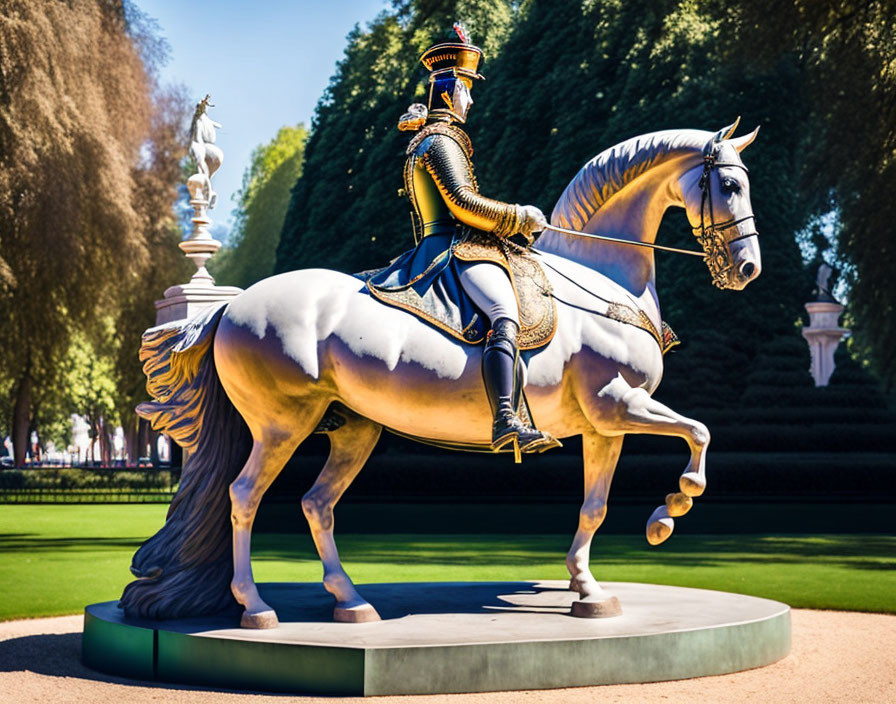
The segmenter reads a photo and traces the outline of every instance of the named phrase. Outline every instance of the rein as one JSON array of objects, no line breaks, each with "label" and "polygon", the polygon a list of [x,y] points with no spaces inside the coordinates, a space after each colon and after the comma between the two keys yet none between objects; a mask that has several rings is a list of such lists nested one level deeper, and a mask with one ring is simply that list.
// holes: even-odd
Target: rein
[{"label": "rein", "polygon": [[629,240],[607,236],[593,234],[559,227],[548,224],[543,229],[549,230],[568,235],[637,246],[701,257],[705,259],[707,255],[701,252],[664,246],[653,243]]}]

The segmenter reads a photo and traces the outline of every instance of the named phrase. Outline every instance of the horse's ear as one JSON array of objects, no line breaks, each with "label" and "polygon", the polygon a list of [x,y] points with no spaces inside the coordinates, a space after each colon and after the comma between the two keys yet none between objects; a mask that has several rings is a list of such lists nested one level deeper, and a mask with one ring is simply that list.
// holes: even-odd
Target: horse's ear
[{"label": "horse's ear", "polygon": [[729,143],[734,146],[737,151],[741,152],[755,140],[760,128],[757,126],[752,132],[741,137],[729,140]]},{"label": "horse's ear", "polygon": [[734,133],[738,126],[741,119],[739,115],[734,122],[730,125],[721,129],[717,134],[715,141],[719,142],[728,139]]}]

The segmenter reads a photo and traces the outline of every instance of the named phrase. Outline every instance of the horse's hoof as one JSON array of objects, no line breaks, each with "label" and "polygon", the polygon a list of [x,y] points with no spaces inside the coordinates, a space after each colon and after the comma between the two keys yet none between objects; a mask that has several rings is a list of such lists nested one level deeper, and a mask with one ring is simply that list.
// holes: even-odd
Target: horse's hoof
[{"label": "horse's hoof", "polygon": [[693,499],[689,496],[680,492],[675,493],[671,493],[666,496],[665,503],[669,517],[679,517],[684,515],[693,507]]},{"label": "horse's hoof", "polygon": [[619,616],[622,614],[621,604],[616,596],[597,601],[587,601],[583,600],[572,602],[570,616],[581,618],[605,618]]},{"label": "horse's hoof", "polygon": [[346,623],[363,623],[381,621],[380,617],[376,610],[369,604],[363,604],[358,606],[347,608],[336,606],[333,615],[334,621]]},{"label": "horse's hoof", "polygon": [[276,614],[274,610],[268,610],[255,613],[244,612],[241,617],[240,624],[242,628],[255,629],[271,629],[279,626],[279,622]]},{"label": "horse's hoof", "polygon": [[646,537],[648,542],[652,545],[658,545],[665,541],[672,534],[674,527],[674,520],[670,517],[666,506],[662,505],[653,512],[648,520],[646,531]]},{"label": "horse's hoof", "polygon": [[696,497],[702,495],[706,486],[706,478],[695,472],[687,472],[680,477],[679,484],[681,491],[689,497]]}]

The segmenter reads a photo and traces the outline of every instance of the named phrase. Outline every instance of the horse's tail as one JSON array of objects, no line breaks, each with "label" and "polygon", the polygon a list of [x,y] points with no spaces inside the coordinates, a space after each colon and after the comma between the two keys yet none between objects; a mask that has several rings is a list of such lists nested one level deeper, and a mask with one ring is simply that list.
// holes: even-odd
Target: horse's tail
[{"label": "horse's tail", "polygon": [[211,614],[236,603],[229,591],[233,573],[231,537],[229,486],[242,469],[253,443],[247,426],[226,395],[216,371],[212,343],[225,306],[221,305],[188,321],[153,328],[144,334],[140,355],[148,380],[146,388],[155,401],[139,405],[136,413],[150,421],[154,429],[166,433],[190,454],[183,468],[179,489],[170,505],[165,525],[139,548],[132,559],[131,571],[138,579],[126,586],[118,605],[130,614],[159,619]]}]

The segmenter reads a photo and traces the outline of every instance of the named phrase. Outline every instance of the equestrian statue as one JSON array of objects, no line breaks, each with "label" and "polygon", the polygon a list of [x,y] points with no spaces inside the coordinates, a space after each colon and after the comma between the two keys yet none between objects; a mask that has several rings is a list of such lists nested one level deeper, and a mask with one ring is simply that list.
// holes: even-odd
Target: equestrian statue
[{"label": "equestrian statue", "polygon": [[652,545],[664,541],[706,486],[705,459],[710,436],[707,427],[650,398],[662,378],[664,354],[677,340],[662,318],[655,285],[654,251],[659,224],[668,207],[684,207],[715,286],[739,291],[760,274],[761,259],[750,199],[748,172],[739,156],[759,131],[734,139],[737,122],[716,132],[688,129],[661,131],[632,138],[598,154],[581,168],[561,195],[548,223],[538,208],[499,202],[481,195],[472,169],[472,145],[460,126],[466,118],[482,52],[460,30],[458,39],[429,48],[421,59],[430,73],[429,105],[413,104],[399,125],[412,132],[405,167],[405,183],[415,217],[416,246],[383,269],[353,276],[323,269],[293,271],[265,279],[234,298],[195,317],[147,330],[140,354],[153,400],[137,410],[189,453],[165,525],[136,551],[131,568],[137,579],[127,586],[119,603],[127,613],[154,619],[211,614],[239,602],[244,628],[268,628],[278,625],[277,614],[261,599],[251,573],[250,532],[261,498],[304,438],[317,431],[329,435],[330,457],[301,503],[324,568],[323,585],[335,598],[334,619],[353,622],[378,620],[377,612],[358,592],[341,564],[333,533],[333,507],[363,467],[384,428],[409,438],[457,449],[509,452],[517,458],[556,446],[563,437],[582,436],[585,486],[578,527],[566,558],[576,616],[619,613],[589,569],[591,540],[605,516],[609,487],[626,433],[675,436],[685,440],[691,455],[675,491],[649,517],[645,534]]}]

